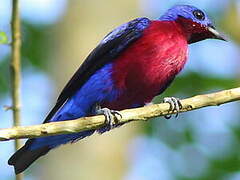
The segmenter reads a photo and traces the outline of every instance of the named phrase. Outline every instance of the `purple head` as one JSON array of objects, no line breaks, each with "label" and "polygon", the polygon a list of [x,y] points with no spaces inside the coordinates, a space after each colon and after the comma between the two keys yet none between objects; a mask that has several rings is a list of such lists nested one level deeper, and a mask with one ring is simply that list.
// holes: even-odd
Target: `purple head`
[{"label": "purple head", "polygon": [[180,24],[183,28],[188,40],[188,44],[200,41],[206,39],[211,38],[216,39],[225,40],[222,35],[216,31],[216,30],[212,22],[209,18],[206,13],[199,9],[193,6],[187,5],[177,5],[167,11],[164,15],[160,17],[160,20],[164,21],[175,21]]}]

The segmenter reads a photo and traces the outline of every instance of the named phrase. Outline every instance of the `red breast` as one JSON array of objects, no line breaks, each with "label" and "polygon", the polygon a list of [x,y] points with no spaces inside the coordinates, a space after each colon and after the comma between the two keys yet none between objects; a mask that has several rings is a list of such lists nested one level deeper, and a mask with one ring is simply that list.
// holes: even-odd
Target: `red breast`
[{"label": "red breast", "polygon": [[[149,27],[145,29],[141,38],[140,38],[125,50],[113,63],[113,71],[112,76],[117,89],[118,89],[122,92],[118,100],[121,101],[122,106],[133,104],[150,102],[153,98],[155,96],[161,93],[181,70],[186,62],[188,49],[187,40],[180,26],[175,21],[152,21]],[[114,104],[118,107],[120,105]]]}]

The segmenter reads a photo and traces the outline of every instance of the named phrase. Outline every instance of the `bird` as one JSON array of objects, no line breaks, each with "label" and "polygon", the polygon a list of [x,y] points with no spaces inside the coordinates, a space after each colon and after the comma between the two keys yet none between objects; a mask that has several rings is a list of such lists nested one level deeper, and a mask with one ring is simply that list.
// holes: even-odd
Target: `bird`
[{"label": "bird", "polygon": [[[205,12],[191,5],[175,5],[164,13],[160,18],[152,20],[148,18],[144,17],[137,18],[119,26],[103,38],[97,46],[88,56],[63,89],[58,98],[55,105],[49,113],[43,123],[71,120],[87,116],[92,116],[98,114],[104,114],[106,121],[104,127],[99,128],[76,133],[28,139],[23,147],[13,154],[8,161],[8,164],[13,166],[16,174],[23,172],[26,169],[36,160],[58,146],[71,142],[75,142],[93,134],[94,132],[103,133],[121,125],[113,123],[113,116],[122,115],[118,112],[124,109],[141,107],[151,102],[154,97],[160,94],[167,89],[177,75],[183,68],[188,58],[188,45],[207,39],[217,39],[226,41],[224,37],[218,32],[210,19]],[[170,103],[170,109],[178,112],[181,107],[179,99],[172,97],[164,98],[164,102]]]}]

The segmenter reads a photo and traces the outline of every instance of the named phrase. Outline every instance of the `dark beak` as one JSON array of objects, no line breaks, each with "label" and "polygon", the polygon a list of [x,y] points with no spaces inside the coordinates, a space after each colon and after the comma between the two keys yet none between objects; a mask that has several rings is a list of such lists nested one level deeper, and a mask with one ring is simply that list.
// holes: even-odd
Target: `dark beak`
[{"label": "dark beak", "polygon": [[207,28],[209,32],[210,34],[211,32],[211,38],[215,39],[224,40],[222,41],[227,41],[226,38],[217,31],[216,30],[213,26],[208,26]]}]

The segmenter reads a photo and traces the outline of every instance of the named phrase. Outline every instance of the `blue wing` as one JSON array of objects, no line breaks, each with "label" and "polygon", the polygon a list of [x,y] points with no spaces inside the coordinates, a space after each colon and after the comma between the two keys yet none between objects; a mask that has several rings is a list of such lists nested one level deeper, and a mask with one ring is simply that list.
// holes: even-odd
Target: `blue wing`
[{"label": "blue wing", "polygon": [[[120,26],[108,34],[90,54],[71,79],[64,88],[58,98],[56,104],[45,119],[44,123],[49,122],[64,104],[68,100],[74,95],[81,90],[84,85],[88,84],[89,79],[99,70],[112,61],[123,51],[136,40],[141,37],[143,30],[149,26],[150,20],[146,18],[138,18]],[[46,154],[49,150],[61,144],[64,144],[70,141],[83,138],[92,134],[96,130],[92,130],[83,132],[65,135],[59,135],[40,138],[34,139],[29,139],[24,146],[15,153],[8,161],[9,165],[13,165],[15,169],[15,173],[19,173],[23,171],[27,168],[37,159],[41,156]]]}]

